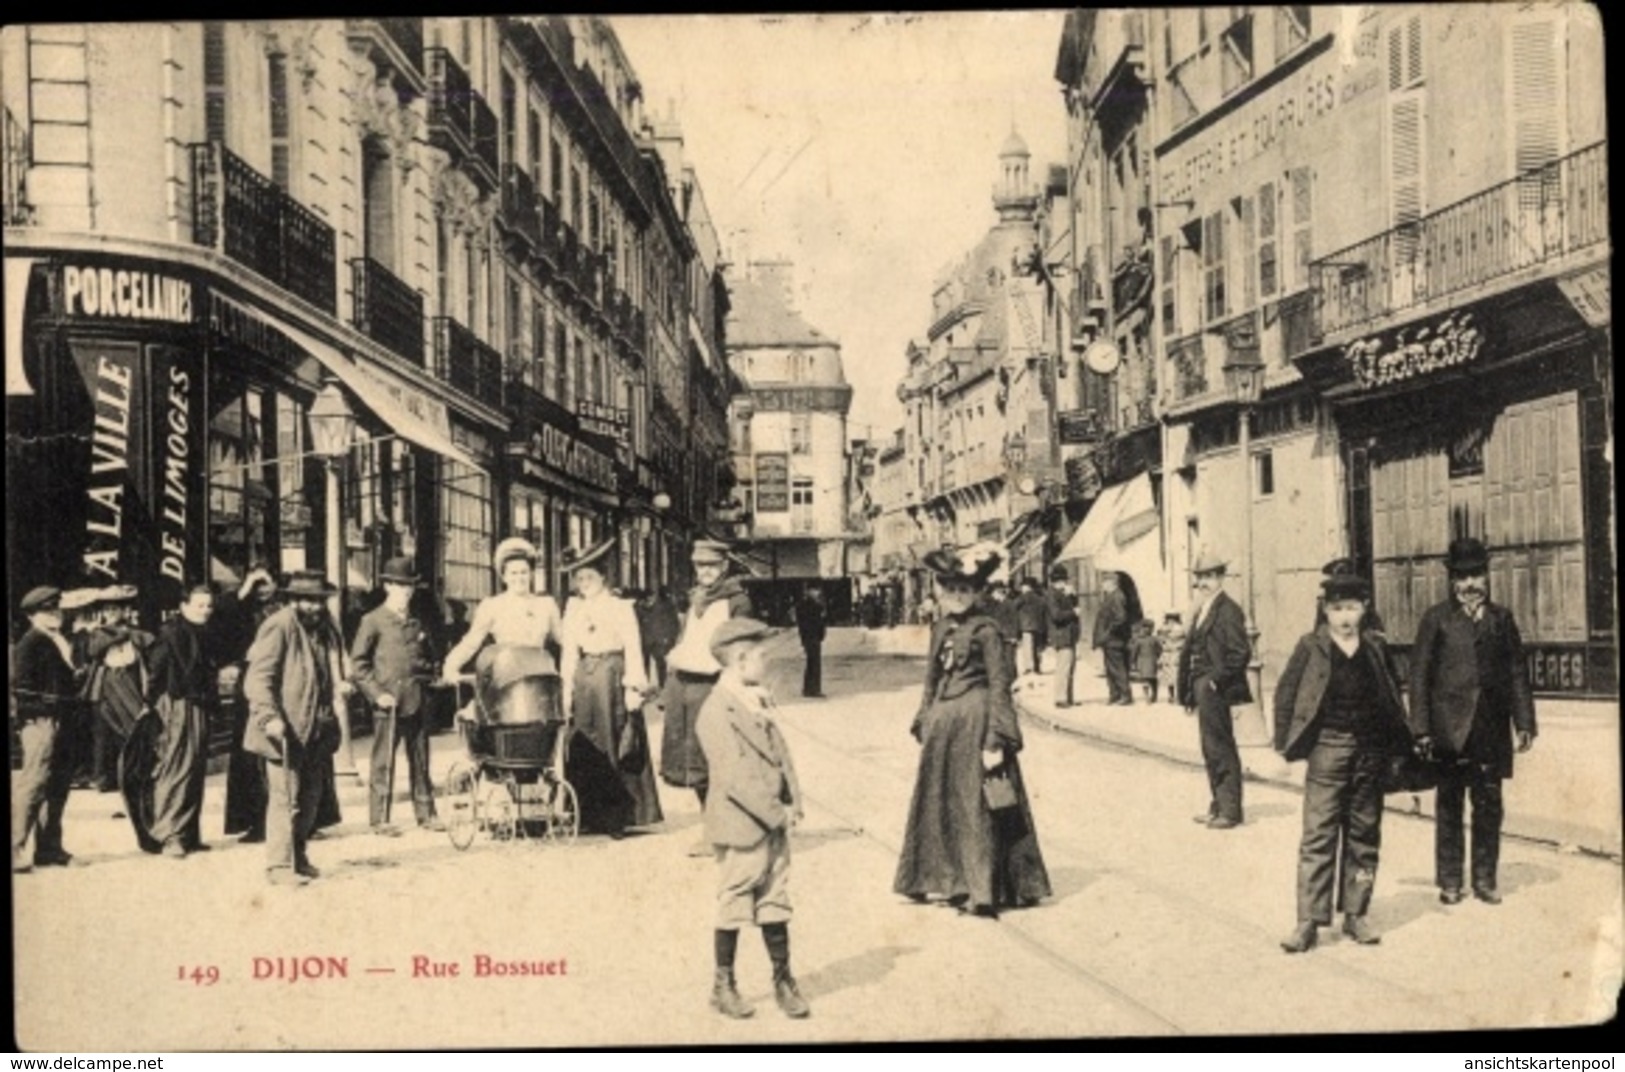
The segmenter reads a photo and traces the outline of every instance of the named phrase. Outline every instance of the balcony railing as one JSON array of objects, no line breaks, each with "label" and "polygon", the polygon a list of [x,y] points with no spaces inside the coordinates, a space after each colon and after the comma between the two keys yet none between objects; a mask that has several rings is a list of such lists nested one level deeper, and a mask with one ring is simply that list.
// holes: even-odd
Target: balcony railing
[{"label": "balcony railing", "polygon": [[3,220],[5,226],[26,225],[32,221],[33,210],[27,201],[26,180],[31,156],[28,130],[18,123],[8,108],[4,112],[4,131]]},{"label": "balcony railing", "polygon": [[423,18],[400,17],[378,18],[367,17],[348,19],[347,34],[351,40],[365,42],[371,46],[377,58],[406,77],[421,91],[423,79]]},{"label": "balcony railing", "polygon": [[471,331],[450,317],[438,317],[433,320],[435,344],[435,374],[442,381],[470,396],[499,409],[503,403],[503,371],[500,353],[479,340]]},{"label": "balcony railing", "polygon": [[509,229],[524,238],[534,251],[541,243],[541,220],[538,200],[531,177],[514,163],[504,165],[501,203],[503,219]]},{"label": "balcony railing", "polygon": [[428,131],[430,143],[460,160],[471,155],[474,138],[472,102],[474,93],[469,77],[449,51],[443,48],[431,48],[424,54],[428,73]]},{"label": "balcony railing", "polygon": [[1608,242],[1606,143],[1598,143],[1440,210],[1312,262],[1311,281],[1320,298],[1320,327],[1325,334],[1337,332],[1486,284],[1509,275]]},{"label": "balcony railing", "polygon": [[334,231],[325,222],[216,141],[191,145],[193,242],[217,250],[265,278],[330,314],[335,313],[337,288]]},{"label": "balcony railing", "polygon": [[372,339],[386,346],[418,367],[424,367],[423,297],[380,264],[368,258],[355,258],[351,263],[354,294],[354,326]]}]

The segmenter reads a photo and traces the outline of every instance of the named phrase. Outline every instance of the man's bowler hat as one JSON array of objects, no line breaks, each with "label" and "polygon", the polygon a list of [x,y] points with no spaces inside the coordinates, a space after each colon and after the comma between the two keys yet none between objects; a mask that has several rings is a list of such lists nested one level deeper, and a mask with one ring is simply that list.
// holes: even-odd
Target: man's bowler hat
[{"label": "man's bowler hat", "polygon": [[287,586],[283,589],[283,593],[290,598],[310,598],[325,599],[337,593],[337,587],[328,582],[324,574],[319,571],[303,570],[290,573]]},{"label": "man's bowler hat", "polygon": [[1483,573],[1487,571],[1489,560],[1488,552],[1483,543],[1475,538],[1465,537],[1451,541],[1447,552],[1446,567],[1448,572],[1454,574],[1468,574]]},{"label": "man's bowler hat", "polygon": [[383,582],[417,586],[422,583],[413,559],[405,555],[387,559],[380,573],[380,578]]}]

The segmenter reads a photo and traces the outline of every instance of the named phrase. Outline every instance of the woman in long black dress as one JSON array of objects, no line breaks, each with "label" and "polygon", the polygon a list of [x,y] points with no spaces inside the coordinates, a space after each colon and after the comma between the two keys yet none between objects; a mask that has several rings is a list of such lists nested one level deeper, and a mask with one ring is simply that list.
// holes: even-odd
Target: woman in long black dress
[{"label": "woman in long black dress", "polygon": [[[997,546],[981,545],[958,557],[938,550],[924,560],[937,575],[943,618],[934,626],[921,708],[910,729],[923,746],[894,891],[921,903],[934,896],[975,915],[995,918],[1000,907],[1029,905],[1052,894],[1017,758],[1023,742],[1011,696],[1011,668],[999,629],[981,602],[989,578],[1002,561]],[[993,811],[983,784],[990,779],[1007,779],[1014,792],[1015,805]]]}]

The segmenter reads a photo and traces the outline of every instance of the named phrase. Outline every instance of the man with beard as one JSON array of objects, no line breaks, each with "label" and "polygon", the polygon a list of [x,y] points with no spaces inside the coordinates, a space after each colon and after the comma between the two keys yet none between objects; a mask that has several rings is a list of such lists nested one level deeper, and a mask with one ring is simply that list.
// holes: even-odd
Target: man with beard
[{"label": "man with beard", "polygon": [[278,609],[276,582],[263,566],[250,569],[239,588],[220,595],[211,628],[232,698],[233,732],[226,777],[225,834],[241,834],[242,843],[264,842],[267,804],[266,777],[263,758],[243,749],[243,738],[248,716],[247,704],[242,693],[242,675],[248,652],[261,625]]},{"label": "man with beard", "polygon": [[150,782],[151,821],[147,831],[166,857],[184,859],[189,852],[208,851],[199,834],[206,768],[206,751],[209,714],[217,694],[217,667],[204,630],[214,611],[214,589],[205,582],[189,586],[176,616],[164,624],[151,651],[145,706],[160,721]]},{"label": "man with beard", "polygon": [[1513,729],[1518,753],[1530,750],[1538,731],[1521,634],[1510,610],[1487,599],[1488,552],[1479,540],[1464,537],[1449,544],[1446,565],[1450,580],[1450,597],[1423,613],[1411,657],[1409,721],[1420,751],[1440,762],[1440,777],[1436,797],[1436,879],[1442,903],[1453,905],[1463,901],[1464,797],[1470,797],[1472,808],[1471,880],[1474,897],[1490,905],[1502,903],[1496,880],[1503,815],[1502,781],[1513,776]]},{"label": "man with beard", "polygon": [[249,651],[243,690],[250,708],[243,747],[267,760],[270,801],[267,814],[267,878],[275,885],[301,885],[321,874],[308,860],[305,847],[315,826],[323,790],[340,739],[336,710],[343,673],[341,661],[342,643],[326,604],[335,590],[318,571],[294,572],[284,593],[290,604],[265,621]]},{"label": "man with beard", "polygon": [[[710,649],[711,640],[722,623],[732,618],[750,617],[752,609],[750,600],[738,578],[728,576],[729,562],[727,544],[703,539],[695,542],[691,558],[697,582],[692,592],[680,639],[667,658],[669,674],[663,696],[664,714],[661,765],[661,776],[669,785],[693,788],[704,806],[708,782],[707,764],[694,730],[699,711],[722,670]],[[708,856],[711,846],[703,840],[689,851],[692,856]]]}]

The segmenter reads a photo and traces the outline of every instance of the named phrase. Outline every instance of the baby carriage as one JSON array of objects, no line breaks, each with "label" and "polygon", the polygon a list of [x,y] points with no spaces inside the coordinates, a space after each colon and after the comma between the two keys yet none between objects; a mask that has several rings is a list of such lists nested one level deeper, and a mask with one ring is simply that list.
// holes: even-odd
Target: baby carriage
[{"label": "baby carriage", "polygon": [[454,762],[445,779],[444,796],[449,806],[446,825],[449,838],[458,850],[467,849],[482,829],[497,840],[572,841],[579,832],[580,816],[576,791],[565,778],[564,759],[569,731],[562,714],[559,677],[551,656],[544,649],[515,645],[495,645],[482,651],[476,661],[472,702],[458,711],[458,722],[468,754]]}]

